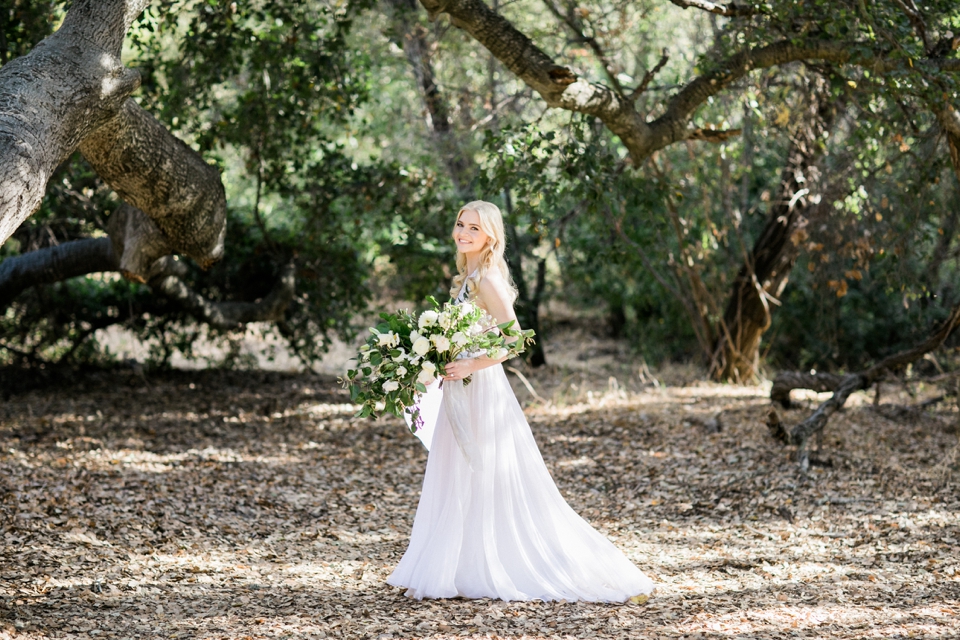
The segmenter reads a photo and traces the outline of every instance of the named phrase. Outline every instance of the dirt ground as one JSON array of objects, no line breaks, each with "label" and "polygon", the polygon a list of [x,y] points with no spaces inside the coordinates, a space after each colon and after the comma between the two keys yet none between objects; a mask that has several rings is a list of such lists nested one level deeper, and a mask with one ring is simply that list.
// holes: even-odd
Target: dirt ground
[{"label": "dirt ground", "polygon": [[[770,407],[765,387],[736,387],[695,382],[696,373],[679,368],[656,374],[601,344],[577,342],[582,357],[558,358],[543,372],[521,371],[540,400],[511,372],[548,466],[569,503],[659,584],[655,596],[645,605],[482,601],[413,601],[383,582],[406,547],[427,454],[398,420],[359,421],[334,378],[305,374],[204,371],[141,375],[120,371],[14,397],[0,408],[0,638],[824,638],[955,638],[960,636],[960,510],[956,405],[941,403],[919,412],[901,408],[912,400],[896,389],[885,390],[879,407],[862,394],[831,422],[808,474],[800,473],[790,450],[770,439],[763,421]],[[814,407],[813,396],[782,416],[793,424]]]}]

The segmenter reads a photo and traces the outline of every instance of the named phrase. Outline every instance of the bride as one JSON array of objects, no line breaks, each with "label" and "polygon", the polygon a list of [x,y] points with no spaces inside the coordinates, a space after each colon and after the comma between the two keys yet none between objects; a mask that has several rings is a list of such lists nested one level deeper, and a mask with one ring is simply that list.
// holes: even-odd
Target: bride
[{"label": "bride", "polygon": [[[481,463],[472,466],[459,447],[444,410],[439,412],[432,438],[421,495],[408,548],[387,583],[407,589],[406,595],[416,598],[498,598],[504,600],[550,600],[620,602],[650,594],[655,586],[623,553],[572,510],[562,497],[548,471],[499,360],[483,356],[460,359],[446,366],[445,386],[473,377],[463,391],[469,409],[468,430],[475,443]],[[512,306],[515,294],[504,258],[504,231],[500,210],[489,202],[473,201],[460,208],[453,233],[457,248],[457,273],[450,293],[459,304],[469,299],[482,307],[499,323],[517,319]]]}]

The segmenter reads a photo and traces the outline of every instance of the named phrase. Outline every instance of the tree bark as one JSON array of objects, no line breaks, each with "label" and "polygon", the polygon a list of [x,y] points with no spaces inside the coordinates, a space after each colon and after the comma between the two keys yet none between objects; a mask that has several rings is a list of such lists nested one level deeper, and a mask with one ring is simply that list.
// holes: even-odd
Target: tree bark
[{"label": "tree bark", "polygon": [[82,139],[113,116],[140,82],[139,72],[123,67],[120,58],[122,41],[129,26],[149,0],[77,0],[70,9],[60,29],[43,40],[27,54],[4,65],[0,70],[0,243],[4,242],[38,208],[53,170],[76,149]]},{"label": "tree bark", "polygon": [[792,137],[780,179],[780,184],[765,225],[733,283],[713,353],[711,373],[715,379],[747,383],[755,377],[759,359],[760,340],[771,323],[770,303],[780,297],[802,248],[796,234],[819,207],[825,206],[830,198],[817,193],[819,172],[815,164],[824,152],[823,134],[831,128],[837,109],[823,98],[822,87],[810,92],[811,98],[802,121]]},{"label": "tree bark", "polygon": [[791,408],[790,392],[795,389],[809,389],[817,392],[836,391],[845,377],[841,375],[826,373],[780,372],[775,378],[771,390],[771,400],[780,404],[785,408]]},{"label": "tree bark", "polygon": [[[160,123],[131,99],[126,101],[116,115],[81,141],[80,150],[100,176],[127,202],[147,215],[154,224],[139,219],[132,225],[130,215],[124,221],[124,248],[118,251],[121,271],[130,279],[145,283],[147,270],[157,258],[173,251],[186,255],[205,268],[223,255],[226,227],[226,203],[224,190],[218,169],[207,164],[199,154],[173,135]],[[163,246],[166,253],[156,253]]]},{"label": "tree bark", "polygon": [[115,271],[117,267],[117,259],[110,238],[104,237],[72,241],[17,256],[9,257],[0,262],[0,311],[4,310],[21,292],[33,286],[52,283],[95,272]]}]

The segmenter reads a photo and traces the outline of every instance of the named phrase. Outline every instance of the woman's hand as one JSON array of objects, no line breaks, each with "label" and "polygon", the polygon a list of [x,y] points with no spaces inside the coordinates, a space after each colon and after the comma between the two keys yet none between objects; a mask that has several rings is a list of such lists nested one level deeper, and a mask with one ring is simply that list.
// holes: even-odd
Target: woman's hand
[{"label": "woman's hand", "polygon": [[481,368],[476,358],[467,358],[456,360],[446,365],[444,379],[455,380],[462,380]]}]

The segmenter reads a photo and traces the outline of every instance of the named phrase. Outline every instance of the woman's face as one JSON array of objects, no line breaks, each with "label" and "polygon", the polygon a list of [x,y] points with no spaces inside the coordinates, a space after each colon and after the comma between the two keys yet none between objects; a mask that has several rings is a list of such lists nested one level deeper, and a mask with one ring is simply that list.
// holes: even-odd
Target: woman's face
[{"label": "woman's face", "polygon": [[490,238],[480,227],[480,217],[477,211],[467,209],[461,212],[456,224],[453,236],[459,252],[465,254],[469,254],[481,251],[487,244]]}]

